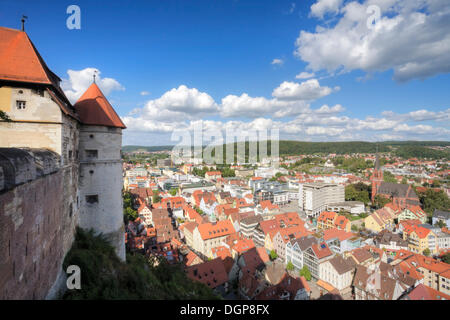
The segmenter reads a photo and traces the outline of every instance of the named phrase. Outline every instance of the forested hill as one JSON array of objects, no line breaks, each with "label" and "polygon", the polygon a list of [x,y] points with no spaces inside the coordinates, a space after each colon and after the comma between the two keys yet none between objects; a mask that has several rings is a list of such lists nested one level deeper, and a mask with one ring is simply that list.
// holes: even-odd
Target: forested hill
[{"label": "forested hill", "polygon": [[166,151],[170,151],[175,146],[139,146],[131,145],[127,145],[122,147],[122,150],[124,153],[142,151],[149,152]]},{"label": "forested hill", "polygon": [[[398,156],[405,158],[420,158],[441,159],[450,158],[450,148],[443,150],[431,149],[438,147],[449,147],[450,141],[406,141],[370,142],[359,141],[347,142],[307,142],[287,140],[281,140],[279,143],[279,154],[284,156],[306,154],[306,155],[321,154],[343,154],[366,153],[375,153],[378,145],[378,152],[390,152]],[[157,146],[153,147],[137,146],[123,146],[123,152],[131,152],[139,150],[154,151],[171,150],[174,146]],[[247,156],[249,152],[249,143],[246,141],[245,146]],[[269,140],[267,147],[268,153],[270,156],[271,145]],[[235,152],[236,154],[238,144],[234,143]],[[223,145],[225,155],[225,145]]]}]

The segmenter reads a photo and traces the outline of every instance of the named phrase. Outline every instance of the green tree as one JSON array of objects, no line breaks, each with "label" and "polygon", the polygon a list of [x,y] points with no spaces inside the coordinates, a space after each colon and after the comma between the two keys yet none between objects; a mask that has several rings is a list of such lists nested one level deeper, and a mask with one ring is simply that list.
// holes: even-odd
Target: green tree
[{"label": "green tree", "polygon": [[356,185],[349,185],[345,187],[345,200],[348,201],[358,201],[362,202],[366,205],[370,202],[369,195],[367,188],[363,188],[359,185],[358,184]]},{"label": "green tree", "polygon": [[425,211],[430,215],[436,210],[450,211],[450,200],[446,194],[442,190],[436,191],[432,189],[429,189],[425,192],[419,192],[418,195],[421,202]]},{"label": "green tree", "polygon": [[384,182],[397,183],[397,181],[394,175],[388,171],[384,171],[383,174],[383,178]]},{"label": "green tree", "polygon": [[431,255],[431,252],[429,248],[425,248],[427,249],[423,250],[423,255],[427,256],[427,257]]},{"label": "green tree", "polygon": [[385,197],[381,195],[376,195],[374,199],[374,204],[373,204],[375,208],[380,209],[378,208],[382,208],[387,204],[391,202],[391,200],[390,199]]},{"label": "green tree", "polygon": [[286,266],[286,268],[288,271],[292,271],[294,270],[294,266],[292,262],[290,260]]},{"label": "green tree", "polygon": [[356,232],[357,230],[358,232],[358,227],[354,224],[351,226],[351,230]]},{"label": "green tree", "polygon": [[278,256],[278,254],[274,251],[276,250],[271,250],[269,255],[271,260],[275,260]]},{"label": "green tree", "polygon": [[306,265],[304,265],[302,269],[299,271],[299,275],[304,277],[307,281],[310,281],[312,278],[310,271]]},{"label": "green tree", "polygon": [[440,220],[436,222],[435,225],[436,226],[440,228],[442,228],[447,227],[446,223],[444,221]]},{"label": "green tree", "polygon": [[173,188],[169,190],[169,192],[172,196],[176,196],[178,191],[178,189],[177,188]]},{"label": "green tree", "polygon": [[124,217],[125,223],[128,223],[128,221],[134,221],[138,216],[137,211],[134,210],[130,207],[128,207],[124,209]]},{"label": "green tree", "polygon": [[152,199],[152,203],[158,203],[160,202],[162,198],[159,196],[159,192],[158,190],[154,190],[153,193]]},{"label": "green tree", "polygon": [[442,261],[448,264],[450,264],[450,253],[447,253],[443,256]]}]

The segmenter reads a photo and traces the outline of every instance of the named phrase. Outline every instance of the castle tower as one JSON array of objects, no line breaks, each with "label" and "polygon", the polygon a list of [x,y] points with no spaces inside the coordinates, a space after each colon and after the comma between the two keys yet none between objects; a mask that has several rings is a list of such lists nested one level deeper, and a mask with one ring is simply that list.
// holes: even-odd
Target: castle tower
[{"label": "castle tower", "polygon": [[378,151],[377,150],[373,175],[372,175],[371,179],[372,185],[372,194],[371,198],[372,202],[373,202],[380,186],[383,181],[383,173],[380,168],[380,163]]},{"label": "castle tower", "polygon": [[79,188],[81,206],[80,211],[79,226],[84,229],[92,229],[97,233],[105,235],[115,248],[117,255],[125,261],[125,252],[122,193],[123,181],[121,153],[122,137],[122,130],[125,126],[99,88],[94,82],[74,105],[82,123],[79,136],[80,154],[80,165]]}]

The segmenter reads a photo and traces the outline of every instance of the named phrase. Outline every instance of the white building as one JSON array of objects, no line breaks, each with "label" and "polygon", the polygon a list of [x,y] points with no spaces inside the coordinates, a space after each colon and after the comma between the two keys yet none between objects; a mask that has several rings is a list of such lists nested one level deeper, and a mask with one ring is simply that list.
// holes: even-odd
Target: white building
[{"label": "white building", "polygon": [[343,185],[327,183],[321,183],[317,182],[315,183],[308,183],[300,184],[299,191],[299,205],[300,209],[304,211],[309,217],[316,217],[322,212],[327,210],[327,205],[332,203],[345,202],[345,189]]},{"label": "white building", "polygon": [[350,293],[355,269],[354,263],[349,259],[346,260],[340,256],[336,256],[331,259],[325,262],[321,265],[320,274],[321,272],[320,279],[330,284],[337,289],[342,293]]},{"label": "white building", "polygon": [[344,201],[346,202],[332,203],[328,204],[327,207],[327,211],[332,211],[336,212],[345,211],[350,212],[350,213],[355,215],[360,214],[365,212],[365,206],[363,202],[355,201]]}]

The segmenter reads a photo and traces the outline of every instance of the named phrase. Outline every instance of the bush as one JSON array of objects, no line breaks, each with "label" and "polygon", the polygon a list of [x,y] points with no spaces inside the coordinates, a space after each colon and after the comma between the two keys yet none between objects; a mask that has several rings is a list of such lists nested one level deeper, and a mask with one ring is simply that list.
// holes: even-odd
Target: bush
[{"label": "bush", "polygon": [[275,260],[278,256],[278,254],[274,251],[276,250],[271,250],[269,255],[271,260]]},{"label": "bush", "polygon": [[305,264],[301,270],[300,269],[299,275],[305,277],[306,280],[309,281],[312,279],[311,273],[310,272],[307,266]]},{"label": "bush", "polygon": [[286,266],[286,268],[288,271],[292,271],[294,270],[294,266],[292,262],[290,260]]}]

